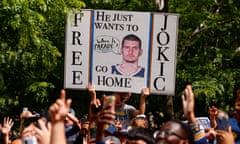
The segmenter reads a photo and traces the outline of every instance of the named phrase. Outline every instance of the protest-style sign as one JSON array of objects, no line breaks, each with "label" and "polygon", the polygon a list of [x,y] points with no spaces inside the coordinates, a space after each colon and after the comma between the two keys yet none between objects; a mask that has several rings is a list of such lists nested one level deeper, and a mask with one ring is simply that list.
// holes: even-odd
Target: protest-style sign
[{"label": "protest-style sign", "polygon": [[90,52],[91,46],[90,48],[91,28],[91,10],[85,10],[83,11],[70,11],[70,12],[68,16],[66,28],[65,61],[64,85],[64,88],[73,89],[86,89],[89,81],[89,62]]},{"label": "protest-style sign", "polygon": [[140,93],[142,88],[146,87],[150,87],[151,93],[173,95],[175,88],[176,54],[177,37],[178,15],[165,13],[140,12],[126,11],[100,10],[82,10],[78,13],[70,13],[68,18],[66,32],[65,70],[65,80],[64,87],[71,89],[86,89],[87,85],[90,83],[95,86],[95,90],[108,91],[115,91]]},{"label": "protest-style sign", "polygon": [[[93,44],[92,55],[92,65],[91,72],[92,83],[96,89],[104,91],[116,91],[140,93],[142,88],[147,87],[149,58],[150,45],[151,17],[151,12],[139,12],[121,11],[99,10],[94,10],[93,16],[92,39]],[[124,47],[122,41],[125,36],[127,36],[124,45]]]},{"label": "protest-style sign", "polygon": [[153,13],[153,28],[152,43],[151,60],[150,85],[150,89],[151,93],[161,94],[166,95],[174,95],[175,91],[176,63],[177,41],[177,37],[178,19],[178,15],[174,14],[162,13]]}]

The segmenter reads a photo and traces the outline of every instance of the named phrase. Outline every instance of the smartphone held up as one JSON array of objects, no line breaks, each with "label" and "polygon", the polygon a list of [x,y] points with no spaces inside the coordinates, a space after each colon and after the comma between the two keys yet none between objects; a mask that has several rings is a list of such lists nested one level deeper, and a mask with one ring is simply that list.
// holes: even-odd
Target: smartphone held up
[{"label": "smartphone held up", "polygon": [[111,107],[110,107],[112,112],[115,112],[115,100],[116,100],[115,96],[110,95],[112,96],[105,96],[104,94],[103,99],[103,108],[105,108],[111,105]]}]

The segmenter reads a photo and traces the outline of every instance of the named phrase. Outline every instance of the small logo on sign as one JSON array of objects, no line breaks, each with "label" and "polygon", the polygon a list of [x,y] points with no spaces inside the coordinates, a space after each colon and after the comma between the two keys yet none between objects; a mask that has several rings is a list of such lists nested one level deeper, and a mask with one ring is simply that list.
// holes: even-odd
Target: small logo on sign
[{"label": "small logo on sign", "polygon": [[119,47],[120,49],[120,41],[115,37],[104,35],[100,36],[99,36],[95,38],[94,46],[94,50],[97,52],[102,53],[112,52],[116,54],[120,54]]}]

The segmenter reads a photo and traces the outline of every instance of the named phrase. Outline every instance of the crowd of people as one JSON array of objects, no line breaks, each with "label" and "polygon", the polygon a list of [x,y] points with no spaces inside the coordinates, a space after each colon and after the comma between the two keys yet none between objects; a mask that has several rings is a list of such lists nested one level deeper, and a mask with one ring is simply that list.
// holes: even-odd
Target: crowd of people
[{"label": "crowd of people", "polygon": [[89,86],[88,89],[91,96],[91,100],[89,103],[89,110],[84,117],[80,118],[77,117],[74,110],[71,106],[72,100],[66,98],[66,91],[61,89],[60,96],[48,109],[48,116],[43,116],[37,113],[33,113],[26,108],[25,107],[20,115],[21,123],[18,137],[13,139],[12,136],[12,128],[14,125],[14,120],[7,116],[4,119],[2,123],[0,123],[0,131],[1,135],[0,140],[0,144],[95,144],[177,144],[236,144],[240,143],[240,125],[240,87],[236,87],[235,92],[235,103],[234,105],[235,111],[229,113],[220,110],[213,106],[209,108],[209,117],[210,123],[208,127],[202,125],[201,121],[197,119],[194,112],[195,108],[194,93],[191,85],[187,85],[182,96],[183,114],[186,121],[175,119],[159,124],[161,127],[156,130],[149,127],[149,122],[147,117],[145,114],[146,98],[151,94],[148,88],[143,88],[141,94],[140,103],[138,109],[132,105],[126,104],[127,100],[131,98],[131,93],[123,92],[116,92],[110,96],[103,95],[101,100],[97,98],[94,86]]}]

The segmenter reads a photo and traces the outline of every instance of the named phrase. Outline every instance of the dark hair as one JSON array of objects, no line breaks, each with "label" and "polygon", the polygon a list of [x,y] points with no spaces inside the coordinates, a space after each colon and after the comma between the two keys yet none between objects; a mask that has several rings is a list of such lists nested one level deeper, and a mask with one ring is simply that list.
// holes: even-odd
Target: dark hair
[{"label": "dark hair", "polygon": [[147,117],[146,119],[146,115],[145,117],[140,115],[138,115],[132,119],[130,124],[133,126],[137,125],[136,124],[136,121],[139,120],[143,120],[147,127],[149,127],[149,123]]},{"label": "dark hair", "polygon": [[81,118],[81,123],[84,124],[87,122],[85,121],[89,121],[89,117],[88,114],[84,114]]},{"label": "dark hair", "polygon": [[134,127],[128,131],[128,136],[126,137],[130,140],[142,140],[149,144],[154,144],[155,142],[153,136],[153,131],[151,129],[147,128],[140,128]]},{"label": "dark hair", "polygon": [[136,41],[139,42],[139,47],[141,48],[142,43],[140,38],[137,36],[133,34],[128,34],[130,35],[126,35],[122,40],[122,48],[124,44],[125,39],[126,40]]},{"label": "dark hair", "polygon": [[171,120],[167,122],[172,122],[176,123],[180,125],[180,129],[181,129],[183,133],[182,133],[184,136],[185,137],[188,139],[190,144],[194,144],[194,137],[193,132],[189,124],[183,123],[182,121],[175,119],[176,120]]}]

